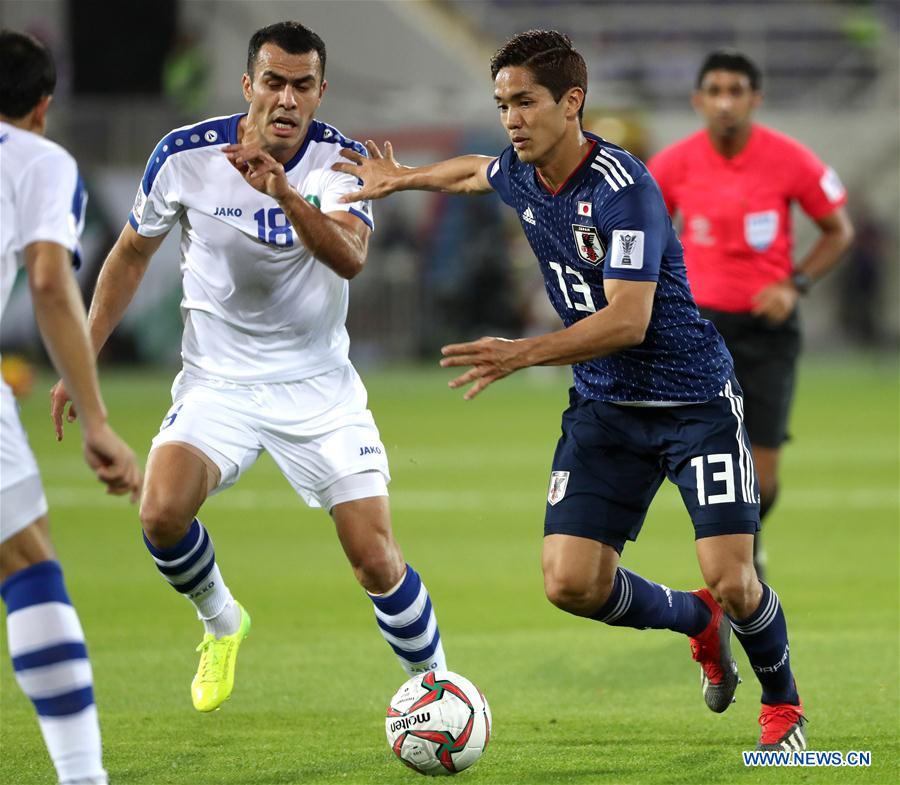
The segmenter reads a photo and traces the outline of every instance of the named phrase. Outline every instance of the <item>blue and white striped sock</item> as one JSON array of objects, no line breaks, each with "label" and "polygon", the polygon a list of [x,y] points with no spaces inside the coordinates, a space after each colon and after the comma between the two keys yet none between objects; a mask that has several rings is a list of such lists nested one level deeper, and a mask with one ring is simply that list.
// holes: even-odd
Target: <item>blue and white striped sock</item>
[{"label": "blue and white striped sock", "polygon": [[402,667],[410,675],[431,670],[446,670],[446,662],[437,621],[427,589],[414,569],[407,563],[405,575],[398,585],[384,594],[378,595],[368,593],[375,607],[376,620],[383,636],[396,654]]},{"label": "blue and white striped sock", "polygon": [[7,609],[8,645],[16,678],[22,690],[33,701],[45,743],[61,783],[84,781],[106,784],[107,778],[102,763],[101,739],[96,706],[94,701],[92,671],[80,622],[67,594],[60,564],[55,561],[43,561],[16,572],[0,585],[0,591]]},{"label": "blue and white striped sock", "polygon": [[241,613],[222,577],[215,559],[215,553],[212,541],[207,531],[198,520],[194,519],[188,533],[175,545],[166,549],[155,548],[144,534],[144,541],[153,558],[160,573],[175,589],[193,603],[207,631],[219,637],[235,633],[240,625]]}]

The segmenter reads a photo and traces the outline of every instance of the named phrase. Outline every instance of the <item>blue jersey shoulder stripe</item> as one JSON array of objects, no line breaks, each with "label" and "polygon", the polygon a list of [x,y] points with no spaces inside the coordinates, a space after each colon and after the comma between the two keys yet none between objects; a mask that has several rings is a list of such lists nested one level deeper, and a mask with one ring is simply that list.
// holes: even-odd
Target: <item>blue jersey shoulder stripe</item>
[{"label": "blue jersey shoulder stripe", "polygon": [[148,161],[142,181],[142,187],[145,194],[149,195],[153,183],[161,168],[169,157],[182,151],[217,145],[233,143],[237,141],[237,126],[242,114],[229,117],[216,118],[174,130],[161,139]]},{"label": "blue jersey shoulder stripe", "polygon": [[[87,194],[85,189],[84,182],[79,172],[76,169],[76,184],[74,192],[71,210],[75,225],[77,238],[80,238],[84,228],[87,200]],[[81,265],[81,253],[80,244],[76,238],[76,246],[73,250],[73,265],[75,269],[79,269]]]},{"label": "blue jersey shoulder stripe", "polygon": [[374,230],[374,224],[370,216],[365,213],[361,211],[351,207],[348,212],[356,216],[366,224],[370,229],[370,230]]},{"label": "blue jersey shoulder stripe", "polygon": [[352,149],[364,156],[368,157],[368,153],[365,147],[360,143],[343,135],[338,129],[323,122],[319,121],[314,121],[314,135],[315,141],[339,144],[345,148]]},{"label": "blue jersey shoulder stripe", "polygon": [[77,178],[73,198],[71,210],[76,226],[79,230],[79,234],[83,228],[87,198],[83,180],[79,173],[76,173]]},{"label": "blue jersey shoulder stripe", "polygon": [[334,127],[317,120],[312,120],[303,143],[297,152],[284,166],[286,172],[291,170],[303,157],[312,141],[339,144],[344,147],[353,149],[366,157],[368,154],[364,146],[357,142],[344,136]]}]

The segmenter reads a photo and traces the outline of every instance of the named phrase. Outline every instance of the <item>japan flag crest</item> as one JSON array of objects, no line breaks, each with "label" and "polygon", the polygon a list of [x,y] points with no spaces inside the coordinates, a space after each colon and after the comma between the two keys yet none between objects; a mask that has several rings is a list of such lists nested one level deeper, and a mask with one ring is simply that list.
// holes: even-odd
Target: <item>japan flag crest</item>
[{"label": "japan flag crest", "polygon": [[548,503],[552,506],[558,503],[565,495],[570,473],[567,471],[551,471],[550,484],[548,494]]},{"label": "japan flag crest", "polygon": [[605,254],[605,249],[596,229],[592,226],[585,226],[574,224],[572,226],[577,251],[581,259],[596,267],[603,262]]}]

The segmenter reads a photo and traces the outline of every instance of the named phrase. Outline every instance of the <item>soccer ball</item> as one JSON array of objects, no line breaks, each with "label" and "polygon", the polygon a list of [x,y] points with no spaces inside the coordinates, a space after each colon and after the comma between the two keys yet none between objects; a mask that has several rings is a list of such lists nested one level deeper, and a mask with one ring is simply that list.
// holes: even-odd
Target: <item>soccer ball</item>
[{"label": "soccer ball", "polygon": [[420,773],[430,775],[451,775],[470,767],[480,758],[490,739],[492,718],[490,709],[484,696],[471,681],[451,671],[431,671],[413,677],[403,684],[391,700],[386,713],[385,725],[388,742],[395,755],[405,764]]}]

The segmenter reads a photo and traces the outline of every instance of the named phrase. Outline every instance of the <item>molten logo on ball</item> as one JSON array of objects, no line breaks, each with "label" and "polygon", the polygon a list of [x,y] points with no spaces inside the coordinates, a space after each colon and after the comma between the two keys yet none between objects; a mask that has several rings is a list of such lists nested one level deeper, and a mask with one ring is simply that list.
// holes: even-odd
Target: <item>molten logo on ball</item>
[{"label": "molten logo on ball", "polygon": [[449,671],[435,671],[422,675],[418,675],[405,682],[392,699],[387,711],[385,724],[388,742],[393,752],[403,763],[421,773],[431,775],[447,775],[454,774],[472,765],[480,758],[490,739],[491,727],[491,712],[486,700],[476,686],[466,678]]}]

